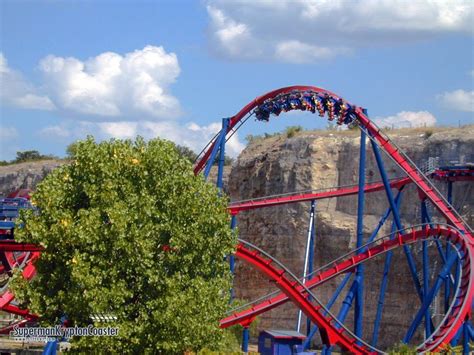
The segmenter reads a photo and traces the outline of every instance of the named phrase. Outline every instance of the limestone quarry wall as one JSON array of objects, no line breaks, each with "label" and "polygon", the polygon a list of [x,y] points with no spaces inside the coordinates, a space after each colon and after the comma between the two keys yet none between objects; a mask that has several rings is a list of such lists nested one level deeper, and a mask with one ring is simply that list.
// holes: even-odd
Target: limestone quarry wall
[{"label": "limestone quarry wall", "polygon": [[46,160],[42,161],[28,162],[12,165],[4,166],[0,166],[0,198],[8,195],[9,193],[18,189],[34,189],[37,184],[50,172],[57,167],[65,163],[64,161],[58,160]]},{"label": "limestone quarry wall", "polygon": [[[357,184],[360,137],[358,131],[339,132],[303,132],[292,138],[282,136],[256,140],[244,150],[232,168],[227,188],[233,201],[303,190],[314,190],[336,186]],[[238,216],[239,237],[254,243],[281,261],[298,275],[302,275],[310,206],[308,202],[241,212]],[[353,249],[355,245],[357,204],[357,196],[319,201],[317,202],[315,267],[319,267]],[[463,129],[438,129],[434,131],[412,130],[388,132],[389,136],[416,162],[422,162],[431,157],[440,156],[441,160],[454,157],[461,157],[467,162],[474,162],[474,125]],[[414,294],[414,287],[403,255],[397,251],[394,255],[394,262],[397,266],[391,270],[382,329],[379,338],[379,345],[385,347],[401,340],[414,315],[416,298],[406,296]],[[235,282],[236,297],[251,300],[275,290],[275,286],[249,267],[238,263]],[[384,259],[380,257],[366,265],[366,290],[364,302],[368,306],[364,324],[364,336],[369,339],[372,332]],[[295,329],[297,310],[289,303],[260,317],[258,329],[268,328]],[[366,195],[364,230],[365,240],[377,224],[380,217],[388,206],[384,191]],[[466,183],[456,183],[454,190],[454,205],[460,208],[469,222],[473,223],[474,187]],[[418,223],[420,205],[414,185],[405,188],[401,210],[404,224]],[[381,179],[368,141],[366,181],[373,182]],[[327,302],[342,276],[315,291],[322,301]],[[402,176],[402,172],[384,155],[385,165],[390,177]],[[380,236],[389,233],[388,223],[380,232]],[[443,184],[437,183],[438,188],[443,192],[447,189]],[[340,302],[335,304],[334,309],[338,310]],[[354,317],[350,312],[348,320]]]}]

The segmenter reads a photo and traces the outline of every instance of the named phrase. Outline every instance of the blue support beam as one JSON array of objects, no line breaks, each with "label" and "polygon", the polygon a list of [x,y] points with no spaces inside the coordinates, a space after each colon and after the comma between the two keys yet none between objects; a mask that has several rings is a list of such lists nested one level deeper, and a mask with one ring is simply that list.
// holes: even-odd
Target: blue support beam
[{"label": "blue support beam", "polygon": [[[451,290],[450,285],[450,284],[447,279],[445,284],[444,301],[444,305],[445,313],[449,308],[449,302]],[[452,194],[453,182],[448,180],[447,185],[447,199],[449,204],[452,205]],[[449,242],[446,246],[446,258],[449,258],[450,252],[451,252]]]},{"label": "blue support beam", "polygon": [[[386,253],[383,275],[380,290],[377,307],[376,317],[374,323],[373,333],[372,338],[372,345],[376,346],[378,342],[378,338],[382,316],[383,309],[385,298],[386,291],[388,283],[388,276],[391,264],[393,254],[392,250]],[[401,202],[401,190],[395,199],[396,203],[397,211],[399,210]],[[396,230],[396,224],[392,221],[391,232],[391,238],[395,238],[394,233]]]},{"label": "blue support beam", "polygon": [[462,354],[465,355],[471,354],[471,351],[470,340],[474,340],[474,330],[469,320],[465,320],[462,325],[457,332],[453,339],[451,340],[450,345],[454,347],[454,346],[458,345],[459,341],[462,336]]},{"label": "blue support beam", "polygon": [[[329,311],[333,305],[346,285],[349,281],[353,273],[352,272],[348,272],[341,283],[339,285],[326,306]],[[373,242],[376,237],[390,215],[391,211],[392,211],[389,206],[384,214],[380,219],[377,225],[367,241],[369,243]],[[316,333],[318,329],[315,325],[303,345],[303,349],[308,349],[311,339]],[[395,198],[395,202],[398,207],[401,202],[403,186]],[[355,279],[348,292],[350,293],[354,288]],[[347,294],[346,299],[354,299],[353,295]],[[365,250],[366,249],[362,249],[361,252]],[[331,351],[328,348],[327,351]]]},{"label": "blue support beam", "polygon": [[459,328],[455,335],[450,342],[450,345],[454,347],[455,346],[457,345],[461,337],[463,330],[462,326],[461,328]]},{"label": "blue support beam", "polygon": [[448,181],[447,185],[448,185],[447,197],[448,203],[452,205],[453,201],[452,194],[453,196],[453,183],[452,181]]},{"label": "blue support beam", "polygon": [[[234,277],[235,269],[235,255],[231,254],[229,257],[229,265],[232,276],[232,278]],[[231,230],[235,230],[237,224],[236,215],[232,215],[231,220]],[[235,293],[233,285],[232,284],[231,293],[231,301],[234,299],[235,295]]]},{"label": "blue support beam", "polygon": [[[423,295],[425,298],[424,300],[426,301],[426,297],[428,293],[428,290],[430,286],[429,281],[429,270],[430,268],[428,250],[428,242],[424,240],[422,244],[423,246]],[[425,312],[425,339],[429,338],[433,331],[429,309]],[[428,214],[428,209],[426,205],[426,200],[422,198],[421,205],[421,223],[429,223],[430,221]],[[447,282],[450,282],[449,277]],[[437,241],[439,245],[439,241],[437,240]]]},{"label": "blue support beam", "polygon": [[[379,147],[377,145],[372,139],[371,144],[373,149],[374,155],[376,159],[380,174],[382,178],[386,193],[395,222],[398,230],[403,230],[403,226],[401,222],[400,215],[396,209],[396,205],[393,196],[390,185],[384,166]],[[403,245],[403,249],[406,256],[410,272],[413,279],[416,290],[421,301],[423,301],[423,295],[420,282],[418,277],[416,268],[416,264],[410,249],[407,245]]]},{"label": "blue support beam", "polygon": [[[447,278],[445,283],[444,302],[444,308],[446,313],[449,309],[449,302],[450,298],[451,290],[449,279],[450,278]],[[446,246],[446,258],[449,259],[449,258],[452,253],[451,252],[451,248],[449,243],[447,243]]]},{"label": "blue support beam", "polygon": [[[421,212],[424,217],[424,222],[422,223],[426,223],[430,224],[431,228],[434,228],[434,226],[431,222],[431,218],[428,211],[426,203],[427,203],[426,199],[422,200],[421,208]],[[435,243],[436,247],[438,251],[438,253],[441,258],[443,262],[445,265],[447,261],[445,253],[439,240],[437,239],[436,238]],[[450,277],[446,280],[446,282],[450,282],[451,286],[454,286],[455,282],[454,280],[458,280],[457,279],[457,275],[453,281],[453,277]],[[458,268],[456,268],[456,273],[458,270]]]},{"label": "blue support beam", "polygon": [[244,327],[243,329],[242,340],[242,352],[247,353],[248,353],[249,337],[249,329],[248,327]]},{"label": "blue support beam", "polygon": [[55,341],[48,341],[42,353],[44,355],[56,355],[57,353],[57,344],[58,344],[57,340],[53,340]]},{"label": "blue support beam", "polygon": [[[453,286],[452,278],[450,277],[449,276],[449,280],[446,280],[445,287],[445,309],[446,311],[449,307],[449,298],[451,291],[451,286]],[[448,181],[447,198],[449,204],[453,206],[453,181]],[[456,284],[453,289],[453,293],[457,288],[457,283],[459,278],[460,266],[458,265],[455,270],[455,276]],[[447,243],[446,250],[446,259],[451,251],[449,243],[448,245]],[[458,263],[459,265],[460,261],[458,258]]]},{"label": "blue support beam", "polygon": [[[423,280],[423,288],[424,302],[428,301],[427,300],[427,296],[429,287],[429,264],[428,245],[428,241],[423,241],[422,244]],[[425,339],[429,338],[433,330],[432,328],[431,319],[429,308],[426,309],[425,316]],[[426,203],[423,199],[421,205],[421,223],[428,223]],[[447,283],[450,282],[448,278]],[[427,227],[422,227],[425,229]]]},{"label": "blue support beam", "polygon": [[219,158],[218,167],[217,186],[220,193],[222,193],[223,187],[223,176],[225,160],[225,149],[226,139],[225,139],[227,132],[229,122],[229,118],[226,118],[222,119],[222,128],[223,136],[220,143],[220,147],[219,149],[220,153]]},{"label": "blue support beam", "polygon": [[403,340],[404,343],[409,343],[415,333],[416,330],[426,313],[426,312],[440,288],[444,280],[450,273],[450,271],[457,259],[457,255],[453,254],[450,255],[448,260],[440,272],[433,287],[429,291],[426,297],[423,298],[423,302],[421,307],[418,311]]},{"label": "blue support beam", "polygon": [[[422,243],[423,275],[423,289],[424,301],[427,302],[427,297],[429,286],[429,262],[428,249],[428,245],[427,241],[423,241]],[[425,314],[425,338],[429,338],[432,332],[431,325],[431,316],[429,308],[427,308]],[[449,280],[448,283],[449,285]]]},{"label": "blue support beam", "polygon": [[397,210],[396,206],[391,189],[388,177],[385,170],[383,160],[381,155],[380,150],[376,143],[371,139],[371,143],[379,171],[382,179],[389,204],[392,211],[393,217],[398,230],[402,230],[403,226],[401,222],[400,216]]},{"label": "blue support beam", "polygon": [[[218,152],[221,148],[222,145],[225,144],[226,137],[227,133],[227,127],[226,129],[222,129],[219,135],[216,139],[216,141],[212,150],[209,158],[206,164],[204,171],[204,177],[207,179],[209,175],[211,169],[213,165],[216,158]],[[228,123],[227,119],[223,119],[223,124],[224,126],[224,121]]]},{"label": "blue support beam", "polygon": [[[447,279],[445,285],[444,299],[444,303],[445,313],[449,308],[449,303],[451,291],[450,282],[449,283]],[[453,203],[452,193],[453,191],[453,182],[448,180],[447,185],[447,199],[449,204],[452,205]],[[446,258],[448,258],[451,253],[449,242],[446,246]]]},{"label": "blue support beam", "polygon": [[[336,290],[326,306],[327,309],[330,310],[337,299],[339,295],[350,279],[352,275],[352,273],[347,273],[344,278],[343,280],[338,286]],[[302,347],[305,351],[306,350],[308,349],[311,343],[311,340],[314,336],[318,330],[318,327],[315,325],[311,330],[304,342]]]},{"label": "blue support beam", "polygon": [[328,347],[324,346],[322,350],[322,355],[330,355],[332,354],[332,350],[331,347]]},{"label": "blue support beam", "polygon": [[[342,323],[344,323],[347,315],[352,305],[352,303],[356,295],[359,281],[356,275],[352,284],[352,285],[343,302],[340,310],[337,316],[337,319]],[[340,327],[337,323],[335,327],[340,328]]]},{"label": "blue support beam", "polygon": [[467,321],[468,333],[469,333],[470,339],[474,341],[474,328],[470,322],[471,321]]},{"label": "blue support beam", "polygon": [[[358,182],[359,186],[358,197],[357,220],[357,236],[356,247],[359,248],[363,245],[363,225],[365,182],[366,154],[366,131],[361,130],[359,161],[359,180]],[[356,291],[354,319],[355,327],[355,335],[358,337],[362,337],[363,325],[363,309],[364,287],[364,264],[357,266],[356,273],[357,287]],[[364,109],[364,113],[367,114],[367,113]]]},{"label": "blue support beam", "polygon": [[462,327],[463,331],[463,355],[467,355],[470,354],[470,349],[469,340],[470,336],[469,331],[469,325],[467,320],[465,320]]}]

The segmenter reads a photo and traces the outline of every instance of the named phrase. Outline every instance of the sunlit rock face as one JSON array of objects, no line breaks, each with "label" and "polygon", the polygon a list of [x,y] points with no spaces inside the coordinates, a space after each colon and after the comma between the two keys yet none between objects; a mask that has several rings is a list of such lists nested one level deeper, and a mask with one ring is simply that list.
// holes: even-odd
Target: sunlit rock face
[{"label": "sunlit rock face", "polygon": [[15,190],[22,189],[34,189],[41,180],[55,168],[65,163],[64,161],[54,160],[46,160],[44,161],[28,162],[0,167],[0,197],[4,197]]},{"label": "sunlit rock face", "polygon": [[[285,135],[254,140],[241,154],[233,166],[228,181],[228,189],[232,201],[236,201],[297,191],[323,189],[332,187],[358,184],[358,174],[360,138],[358,131],[330,131],[302,132],[289,139]],[[298,276],[302,276],[309,218],[310,202],[301,203],[244,211],[237,216],[239,237],[255,244],[279,260]],[[357,195],[317,201],[316,228],[315,269],[352,250],[356,244]],[[440,161],[457,160],[464,162],[474,162],[474,125],[460,129],[436,129],[394,130],[387,133],[417,165],[426,162],[429,157],[440,157]],[[388,287],[378,346],[385,348],[401,341],[414,316],[414,308],[419,306],[404,254],[398,251],[394,255]],[[365,313],[363,327],[365,339],[371,340],[384,262],[383,256],[366,263]],[[276,289],[274,283],[268,281],[265,276],[242,263],[237,263],[235,285],[237,298],[252,300]],[[366,241],[389,205],[385,191],[365,195],[364,237]],[[259,317],[258,328],[295,329],[298,309],[288,303]],[[458,182],[454,186],[454,205],[472,226],[474,219],[474,183]],[[420,203],[415,185],[404,188],[401,206],[401,218],[406,226],[420,223]],[[367,156],[366,183],[382,180],[371,147],[371,142],[367,141],[366,148]],[[342,277],[338,277],[314,291],[324,304],[329,300]],[[385,168],[390,178],[404,176],[403,172],[384,154]],[[336,315],[347,292],[345,289],[333,307]],[[390,218],[378,234],[382,236],[389,233],[391,225]],[[435,182],[436,187],[445,195],[447,190],[445,182]],[[354,316],[352,310],[346,318],[348,324],[352,324]],[[434,220],[442,221],[430,207]],[[306,329],[303,321],[302,333]],[[421,339],[421,333],[416,336]]]}]

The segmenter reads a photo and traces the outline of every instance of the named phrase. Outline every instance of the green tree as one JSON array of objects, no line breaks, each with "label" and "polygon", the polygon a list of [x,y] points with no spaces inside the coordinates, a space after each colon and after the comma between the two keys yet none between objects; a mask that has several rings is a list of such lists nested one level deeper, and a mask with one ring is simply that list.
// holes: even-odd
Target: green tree
[{"label": "green tree", "polygon": [[44,160],[49,159],[54,159],[55,157],[51,155],[44,155],[39,152],[40,151],[34,150],[30,150],[26,151],[21,151],[17,152],[17,154],[16,159],[11,162],[14,163],[18,163],[30,161]]},{"label": "green tree", "polygon": [[226,209],[227,199],[218,197],[217,189],[192,173],[192,167],[188,160],[181,157],[172,143],[157,139],[147,143],[139,138],[135,142],[115,140],[99,143],[89,139],[75,143],[71,150],[71,163],[54,170],[38,187],[32,199],[42,213],[23,212],[17,223],[24,225],[15,236],[18,240],[42,245],[45,249],[37,263],[37,276],[28,284],[19,274],[15,274],[12,287],[22,305],[41,316],[40,323],[47,325],[59,324],[60,317],[65,314],[74,325],[83,326],[94,324],[91,315],[111,315],[117,318],[115,322],[104,324],[120,328],[118,337],[90,337],[73,339],[74,348],[85,352],[96,351],[111,353],[177,353],[205,348],[215,349],[223,338],[223,331],[218,328],[218,322],[227,308],[231,274],[223,257],[233,251],[236,240],[229,227],[229,216]]},{"label": "green tree", "polygon": [[179,154],[184,157],[188,159],[191,163],[193,163],[197,157],[197,155],[194,151],[187,147],[186,146],[176,145],[176,148]]},{"label": "green tree", "polygon": [[[184,157],[188,159],[191,163],[194,163],[198,155],[191,149],[185,146],[177,145],[176,144],[176,148],[179,154]],[[231,165],[233,162],[235,160],[227,155],[225,155],[224,160],[224,165]],[[214,164],[217,164],[219,160],[219,155],[217,155],[214,160]]]}]

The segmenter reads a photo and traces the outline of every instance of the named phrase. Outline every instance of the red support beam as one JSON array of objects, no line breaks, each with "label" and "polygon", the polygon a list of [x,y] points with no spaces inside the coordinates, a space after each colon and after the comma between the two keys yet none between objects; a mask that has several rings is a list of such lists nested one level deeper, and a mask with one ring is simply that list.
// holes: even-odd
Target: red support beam
[{"label": "red support beam", "polygon": [[[266,199],[245,201],[237,203],[231,203],[228,207],[228,209],[232,215],[237,214],[242,211],[253,209],[268,207],[292,203],[337,197],[353,195],[357,194],[359,189],[357,185],[344,188],[335,188],[331,190],[321,192],[298,194],[270,198]],[[398,189],[412,182],[411,178],[406,177],[392,180],[390,186]],[[370,193],[384,190],[384,186],[382,182],[367,184],[364,191]]]}]

